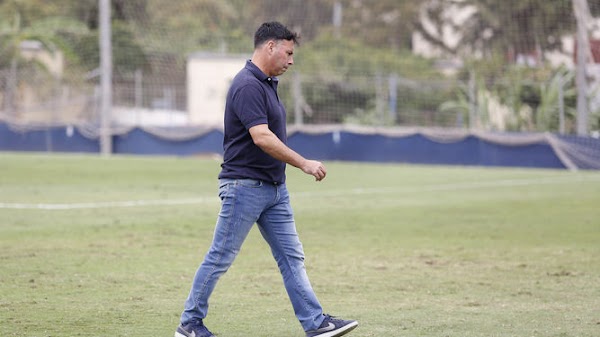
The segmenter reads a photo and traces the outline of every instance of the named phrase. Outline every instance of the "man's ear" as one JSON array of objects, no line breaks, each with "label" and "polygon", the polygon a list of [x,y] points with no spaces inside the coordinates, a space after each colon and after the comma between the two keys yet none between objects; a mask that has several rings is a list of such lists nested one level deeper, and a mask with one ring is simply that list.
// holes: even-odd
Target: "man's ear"
[{"label": "man's ear", "polygon": [[272,54],[276,45],[275,41],[274,40],[270,40],[266,42],[265,47],[268,53],[271,54]]}]

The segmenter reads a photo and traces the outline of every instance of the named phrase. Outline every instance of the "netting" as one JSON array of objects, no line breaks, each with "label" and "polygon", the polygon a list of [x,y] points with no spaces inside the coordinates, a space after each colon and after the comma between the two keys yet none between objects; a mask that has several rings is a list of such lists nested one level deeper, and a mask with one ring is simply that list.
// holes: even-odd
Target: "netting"
[{"label": "netting", "polygon": [[[475,131],[518,131],[575,134],[577,121],[576,48],[577,20],[574,14],[574,3],[581,0],[439,0],[417,1],[379,0],[289,0],[112,0],[113,90],[112,122],[116,125],[134,126],[207,125],[220,120],[227,82],[252,53],[252,35],[261,22],[278,19],[302,35],[301,45],[297,49],[294,68],[281,77],[280,94],[287,108],[289,124],[304,125],[338,124],[349,125],[455,128]],[[99,94],[98,0],[1,0],[0,5],[0,120],[18,125],[99,124]],[[600,128],[600,51],[600,0],[588,0],[586,9],[588,45],[585,125],[589,134]],[[203,64],[203,71],[195,71],[191,64]]]}]

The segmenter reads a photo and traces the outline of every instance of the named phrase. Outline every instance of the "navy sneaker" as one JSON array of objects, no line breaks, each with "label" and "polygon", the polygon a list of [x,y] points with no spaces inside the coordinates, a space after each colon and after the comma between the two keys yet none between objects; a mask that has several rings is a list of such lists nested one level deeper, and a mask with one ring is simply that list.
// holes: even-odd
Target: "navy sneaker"
[{"label": "navy sneaker", "polygon": [[319,328],[315,330],[307,331],[306,333],[306,337],[338,337],[346,334],[358,326],[358,322],[354,320],[346,320],[338,319],[334,317],[329,315],[325,315],[325,319]]},{"label": "navy sneaker", "polygon": [[180,325],[177,329],[175,333],[174,337],[217,337],[209,331],[201,320],[189,323],[185,325]]}]

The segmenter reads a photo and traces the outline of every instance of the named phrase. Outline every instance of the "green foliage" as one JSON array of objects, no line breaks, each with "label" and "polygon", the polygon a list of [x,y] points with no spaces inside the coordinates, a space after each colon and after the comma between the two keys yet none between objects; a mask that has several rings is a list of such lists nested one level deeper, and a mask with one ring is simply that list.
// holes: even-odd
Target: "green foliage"
[{"label": "green foliage", "polygon": [[[471,102],[471,98],[469,96],[469,89],[467,84],[460,84],[455,89],[453,97],[440,103],[437,108],[441,112],[450,115],[454,114],[456,117],[456,127],[467,127],[475,125],[476,121],[470,120],[470,113],[471,109],[476,109],[477,113],[480,117],[482,109],[485,109],[484,100],[485,99],[483,95],[477,97],[476,102]],[[478,93],[483,93],[486,91],[478,90]]]},{"label": "green foliage", "polygon": [[[37,53],[44,52],[53,57],[59,51],[69,61],[78,62],[78,56],[68,38],[74,36],[79,36],[87,33],[86,27],[79,22],[66,17],[56,16],[43,16],[42,12],[37,6],[28,6],[37,3],[33,2],[6,1],[0,4],[0,17],[5,16],[5,20],[0,21],[0,68],[8,69],[6,79],[0,85],[3,89],[3,103],[5,112],[12,117],[18,110],[20,103],[18,98],[19,94],[19,89],[23,83],[38,83],[46,81],[52,83],[37,94],[41,96],[52,97],[59,78],[63,74],[52,74],[47,71],[47,65],[34,57],[24,55],[23,49],[24,43],[35,44]],[[51,13],[54,6],[49,6],[46,10]]]},{"label": "green foliage", "polygon": [[364,76],[362,75],[372,76],[378,73],[395,73],[403,77],[418,79],[426,79],[439,78],[439,73],[433,68],[433,61],[416,56],[408,50],[395,50],[388,48],[376,48],[370,47],[361,40],[347,38],[337,38],[328,34],[324,34],[309,43],[304,44],[299,51],[297,59],[297,67],[302,71],[308,71],[327,76],[333,76],[339,79],[344,79],[351,75]]},{"label": "green foliage", "polygon": [[[132,73],[138,69],[147,69],[149,66],[146,54],[140,45],[135,42],[135,38],[128,25],[122,22],[116,21],[112,25],[112,36],[113,64],[115,76],[122,76]],[[98,30],[77,41],[78,49],[86,51],[86,57],[82,59],[81,63],[88,72],[95,69],[100,65],[100,55]]]},{"label": "green foliage", "polygon": [[[208,0],[167,2],[158,0],[150,0],[147,6],[147,23],[136,25],[136,35],[143,41],[148,51],[171,53],[182,56],[198,50],[213,51],[227,50],[236,51],[240,49],[240,28],[238,24],[240,14],[229,1]],[[148,29],[148,26],[162,27],[162,30]],[[252,44],[245,46],[247,51]]]},{"label": "green foliage", "polygon": [[[443,99],[448,93],[443,89],[432,88],[424,92],[421,85],[413,88],[402,84],[406,82],[412,83],[443,78],[433,67],[433,61],[416,56],[409,51],[399,51],[387,48],[373,48],[355,39],[341,39],[325,34],[302,46],[295,57],[297,72],[314,75],[303,77],[303,89],[306,100],[314,112],[313,116],[308,116],[308,121],[312,123],[323,121],[337,122],[358,122],[364,124],[391,124],[400,119],[396,116],[389,118],[380,116],[381,111],[376,111],[377,101],[377,86],[387,87],[388,78],[393,75],[399,78],[398,98],[403,104],[407,116],[425,110],[435,111],[435,102]],[[332,121],[330,116],[336,116],[336,119]],[[365,53],[366,48],[369,52]]]},{"label": "green foliage", "polygon": [[558,69],[549,80],[541,84],[539,93],[540,95],[540,103],[537,107],[536,116],[536,124],[538,131],[549,131],[556,132],[560,131],[560,100],[562,91],[562,100],[565,122],[565,131],[574,128],[576,116],[576,90],[574,81],[575,75],[573,72],[565,69]]},{"label": "green foliage", "polygon": [[21,58],[21,44],[26,41],[35,41],[39,43],[42,49],[52,54],[59,49],[70,60],[77,61],[78,57],[73,47],[69,42],[70,37],[83,35],[87,33],[86,27],[78,21],[64,17],[49,17],[33,20],[28,19],[27,15],[17,9],[6,14],[12,19],[4,21],[0,24],[0,67],[3,67],[2,62],[7,62],[14,58]]},{"label": "green foliage", "polygon": [[527,67],[516,65],[504,65],[496,59],[472,61],[458,77],[464,82],[455,94],[456,99],[448,101],[439,106],[442,111],[463,111],[466,117],[471,104],[467,87],[470,80],[466,69],[470,69],[476,74],[475,81],[475,93],[477,97],[474,103],[483,129],[495,129],[489,122],[490,114],[495,113],[487,108],[488,98],[492,98],[511,111],[511,116],[506,117],[506,130],[515,131],[559,131],[559,91],[562,90],[562,94],[566,132],[572,131],[575,121],[576,92],[573,72],[563,68],[555,69],[549,67]]}]

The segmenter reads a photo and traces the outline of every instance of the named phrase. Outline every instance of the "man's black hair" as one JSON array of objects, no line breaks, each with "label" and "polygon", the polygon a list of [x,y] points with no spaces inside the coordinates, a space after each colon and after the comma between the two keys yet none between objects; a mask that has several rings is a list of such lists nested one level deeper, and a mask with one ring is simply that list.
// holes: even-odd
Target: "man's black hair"
[{"label": "man's black hair", "polygon": [[299,36],[297,33],[290,31],[286,26],[276,21],[271,22],[266,22],[261,25],[256,32],[254,38],[254,46],[255,48],[261,45],[265,42],[269,40],[283,40],[294,41],[295,44],[299,44]]}]

